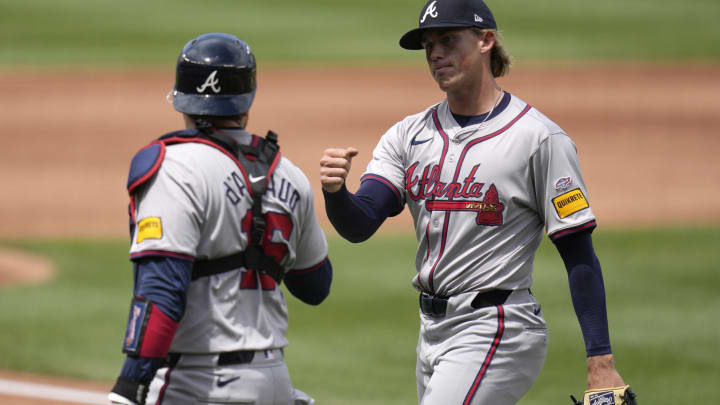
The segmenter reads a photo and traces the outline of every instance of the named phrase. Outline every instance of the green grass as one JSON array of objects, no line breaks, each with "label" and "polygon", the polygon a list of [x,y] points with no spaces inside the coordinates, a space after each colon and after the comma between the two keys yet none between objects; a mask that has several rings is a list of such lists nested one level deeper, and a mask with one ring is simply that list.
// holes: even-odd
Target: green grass
[{"label": "green grass", "polygon": [[[618,368],[639,394],[642,404],[701,403],[718,395],[720,327],[716,322],[720,309],[720,257],[715,253],[720,241],[720,228],[694,229],[655,229],[637,230],[597,230],[593,239],[604,270],[612,342]],[[333,237],[329,240],[335,275],[331,296],[319,307],[308,307],[287,293],[290,316],[290,327],[287,359],[295,386],[320,399],[319,404],[415,404],[414,362],[418,323],[415,291],[410,286],[413,270],[415,243],[412,237],[378,236],[357,246]],[[95,241],[45,241],[4,241],[5,246],[18,247],[47,256],[59,266],[59,277],[41,286],[0,288],[0,368],[110,382],[115,378],[122,360],[120,349],[131,292],[131,272],[125,240]],[[584,348],[569,296],[565,272],[554,246],[545,241],[537,254],[534,289],[542,305],[551,333],[548,360],[537,382],[521,405],[564,403],[569,393],[579,394],[584,386]]]},{"label": "green grass", "polygon": [[[358,63],[372,61],[414,61],[421,57],[415,52],[406,52],[399,48],[397,41],[403,33],[417,25],[417,17],[424,2],[420,0],[304,0],[251,1],[247,0],[211,0],[203,2],[185,0],[125,1],[121,2],[76,0],[1,0],[0,5],[0,66],[57,65],[127,66],[138,64],[172,64],[184,43],[199,33],[221,31],[234,33],[250,42],[262,63]],[[609,0],[600,2],[588,0],[555,0],[551,2],[531,0],[489,0],[490,5],[506,38],[508,48],[520,61],[589,60],[713,61],[720,59],[720,2],[713,0],[689,0],[681,2],[666,0]]]}]

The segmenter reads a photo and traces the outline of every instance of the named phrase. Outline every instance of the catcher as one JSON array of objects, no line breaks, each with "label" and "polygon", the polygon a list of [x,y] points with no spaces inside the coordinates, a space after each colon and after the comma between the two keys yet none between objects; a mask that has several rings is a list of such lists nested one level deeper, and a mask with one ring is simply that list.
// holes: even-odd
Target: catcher
[{"label": "catcher", "polygon": [[293,388],[284,358],[287,344],[288,310],[279,284],[284,283],[291,295],[310,305],[318,305],[329,295],[332,273],[325,236],[315,216],[312,189],[306,176],[278,151],[277,136],[270,131],[264,139],[245,130],[256,89],[256,59],[248,43],[226,33],[208,33],[188,41],[177,59],[175,88],[171,91],[173,107],[184,116],[186,130],[168,133],[141,150],[132,161],[128,183],[130,197],[131,257],[134,273],[133,296],[123,348],[127,356],[109,398],[111,404],[133,405],[154,404],[174,405],[199,404],[311,405],[315,400]]}]

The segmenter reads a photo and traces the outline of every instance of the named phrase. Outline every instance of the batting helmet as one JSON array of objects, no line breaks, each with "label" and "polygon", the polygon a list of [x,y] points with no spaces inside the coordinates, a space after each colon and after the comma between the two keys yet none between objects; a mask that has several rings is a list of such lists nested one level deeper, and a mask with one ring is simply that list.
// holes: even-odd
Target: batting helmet
[{"label": "batting helmet", "polygon": [[247,43],[230,34],[220,33],[207,33],[189,41],[182,50],[177,61],[175,86],[171,92],[173,105],[176,110],[190,115],[211,116],[236,116],[247,112],[252,104],[256,90],[256,62],[253,52]]}]

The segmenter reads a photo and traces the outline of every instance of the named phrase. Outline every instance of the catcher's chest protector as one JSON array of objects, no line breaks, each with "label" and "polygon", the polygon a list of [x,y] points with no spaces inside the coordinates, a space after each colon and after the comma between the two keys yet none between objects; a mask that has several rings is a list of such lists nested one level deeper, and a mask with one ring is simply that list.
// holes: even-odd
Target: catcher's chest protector
[{"label": "catcher's chest protector", "polygon": [[153,177],[160,167],[165,154],[165,148],[169,145],[188,142],[202,143],[216,148],[233,159],[247,180],[249,190],[253,198],[252,209],[252,222],[248,248],[243,251],[222,258],[210,260],[195,260],[193,267],[192,279],[230,271],[240,267],[251,268],[264,271],[279,283],[284,275],[284,269],[262,250],[262,238],[265,232],[266,223],[262,213],[261,200],[267,189],[268,182],[280,160],[279,148],[276,133],[269,131],[265,138],[254,137],[253,145],[238,145],[231,137],[217,132],[206,132],[195,129],[170,132],[143,148],[133,159],[127,187],[130,194],[131,236],[136,222],[134,215],[134,192],[143,184]]}]

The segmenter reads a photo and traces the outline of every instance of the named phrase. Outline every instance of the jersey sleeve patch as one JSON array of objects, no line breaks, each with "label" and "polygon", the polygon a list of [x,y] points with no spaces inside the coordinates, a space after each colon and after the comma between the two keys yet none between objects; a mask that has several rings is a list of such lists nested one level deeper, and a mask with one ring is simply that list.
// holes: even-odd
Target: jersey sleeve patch
[{"label": "jersey sleeve patch", "polygon": [[582,191],[578,188],[577,188],[552,199],[555,209],[560,218],[565,218],[577,212],[589,207],[589,204]]},{"label": "jersey sleeve patch", "polygon": [[137,227],[137,242],[138,244],[147,239],[161,239],[163,235],[162,222],[160,217],[148,217],[139,221]]},{"label": "jersey sleeve patch", "polygon": [[127,187],[130,192],[153,176],[159,168],[162,162],[164,155],[164,146],[160,143],[154,143],[140,150],[132,159],[128,176]]},{"label": "jersey sleeve patch", "polygon": [[567,177],[562,177],[556,180],[554,187],[555,187],[555,190],[563,190],[568,188],[572,182],[572,178],[569,176],[565,176]]}]

